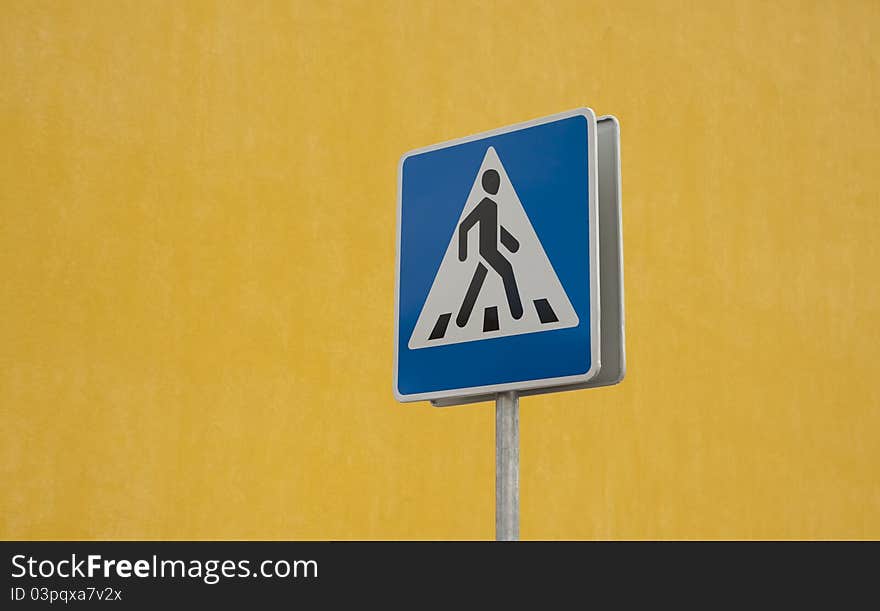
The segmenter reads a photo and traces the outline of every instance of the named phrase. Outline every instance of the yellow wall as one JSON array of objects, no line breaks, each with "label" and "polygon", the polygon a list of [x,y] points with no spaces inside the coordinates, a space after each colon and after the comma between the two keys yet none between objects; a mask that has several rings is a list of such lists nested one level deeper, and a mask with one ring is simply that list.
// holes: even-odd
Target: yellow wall
[{"label": "yellow wall", "polygon": [[874,1],[804,2],[541,2],[3,2],[0,22],[0,538],[493,538],[494,418],[491,404],[442,410],[395,403],[391,391],[394,233],[397,159],[408,149],[584,105],[621,118],[629,374],[620,387],[522,400],[522,534],[523,538],[880,537],[880,113],[880,4]]}]

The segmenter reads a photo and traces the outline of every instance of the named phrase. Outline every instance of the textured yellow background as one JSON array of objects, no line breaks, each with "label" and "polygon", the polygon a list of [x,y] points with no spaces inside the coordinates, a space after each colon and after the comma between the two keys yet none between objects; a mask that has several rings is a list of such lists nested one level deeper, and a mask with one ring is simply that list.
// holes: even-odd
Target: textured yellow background
[{"label": "textured yellow background", "polygon": [[494,423],[491,404],[442,410],[394,403],[391,392],[394,229],[397,159],[407,149],[581,106],[618,115],[622,125],[629,377],[617,388],[525,399],[522,408],[522,532],[523,538],[880,537],[880,201],[880,38],[880,2],[760,2],[117,2],[3,2],[0,20],[0,538],[489,538],[493,537]]}]

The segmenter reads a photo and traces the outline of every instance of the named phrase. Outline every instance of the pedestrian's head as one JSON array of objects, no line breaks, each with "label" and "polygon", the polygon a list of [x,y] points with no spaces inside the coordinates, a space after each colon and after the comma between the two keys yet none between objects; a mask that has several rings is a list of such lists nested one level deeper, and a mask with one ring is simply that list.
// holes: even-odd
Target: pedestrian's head
[{"label": "pedestrian's head", "polygon": [[498,192],[500,184],[500,178],[498,172],[492,168],[484,172],[482,176],[482,186],[487,193],[494,195]]}]

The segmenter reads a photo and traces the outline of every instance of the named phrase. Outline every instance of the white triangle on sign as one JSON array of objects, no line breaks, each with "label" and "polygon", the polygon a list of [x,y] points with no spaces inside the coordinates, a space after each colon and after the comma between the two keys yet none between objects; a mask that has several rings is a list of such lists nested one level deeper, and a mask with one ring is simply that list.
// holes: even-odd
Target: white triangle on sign
[{"label": "white triangle on sign", "polygon": [[[416,349],[567,328],[577,326],[579,319],[544,250],[494,148],[489,147],[485,155],[408,344],[409,349]],[[466,243],[466,252],[459,251]],[[489,181],[484,188],[484,176]]]}]

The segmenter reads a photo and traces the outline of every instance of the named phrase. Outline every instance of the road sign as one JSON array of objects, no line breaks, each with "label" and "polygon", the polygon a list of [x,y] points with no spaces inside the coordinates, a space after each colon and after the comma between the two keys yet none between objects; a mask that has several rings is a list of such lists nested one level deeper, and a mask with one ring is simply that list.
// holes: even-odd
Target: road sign
[{"label": "road sign", "polygon": [[[395,395],[400,401],[431,400],[438,406],[492,399],[498,392],[515,391],[520,395],[615,383],[623,376],[623,334],[617,124],[612,118],[597,120],[590,109],[580,109],[408,152],[400,160],[395,311]],[[608,296],[599,293],[602,282],[609,287]]]}]

